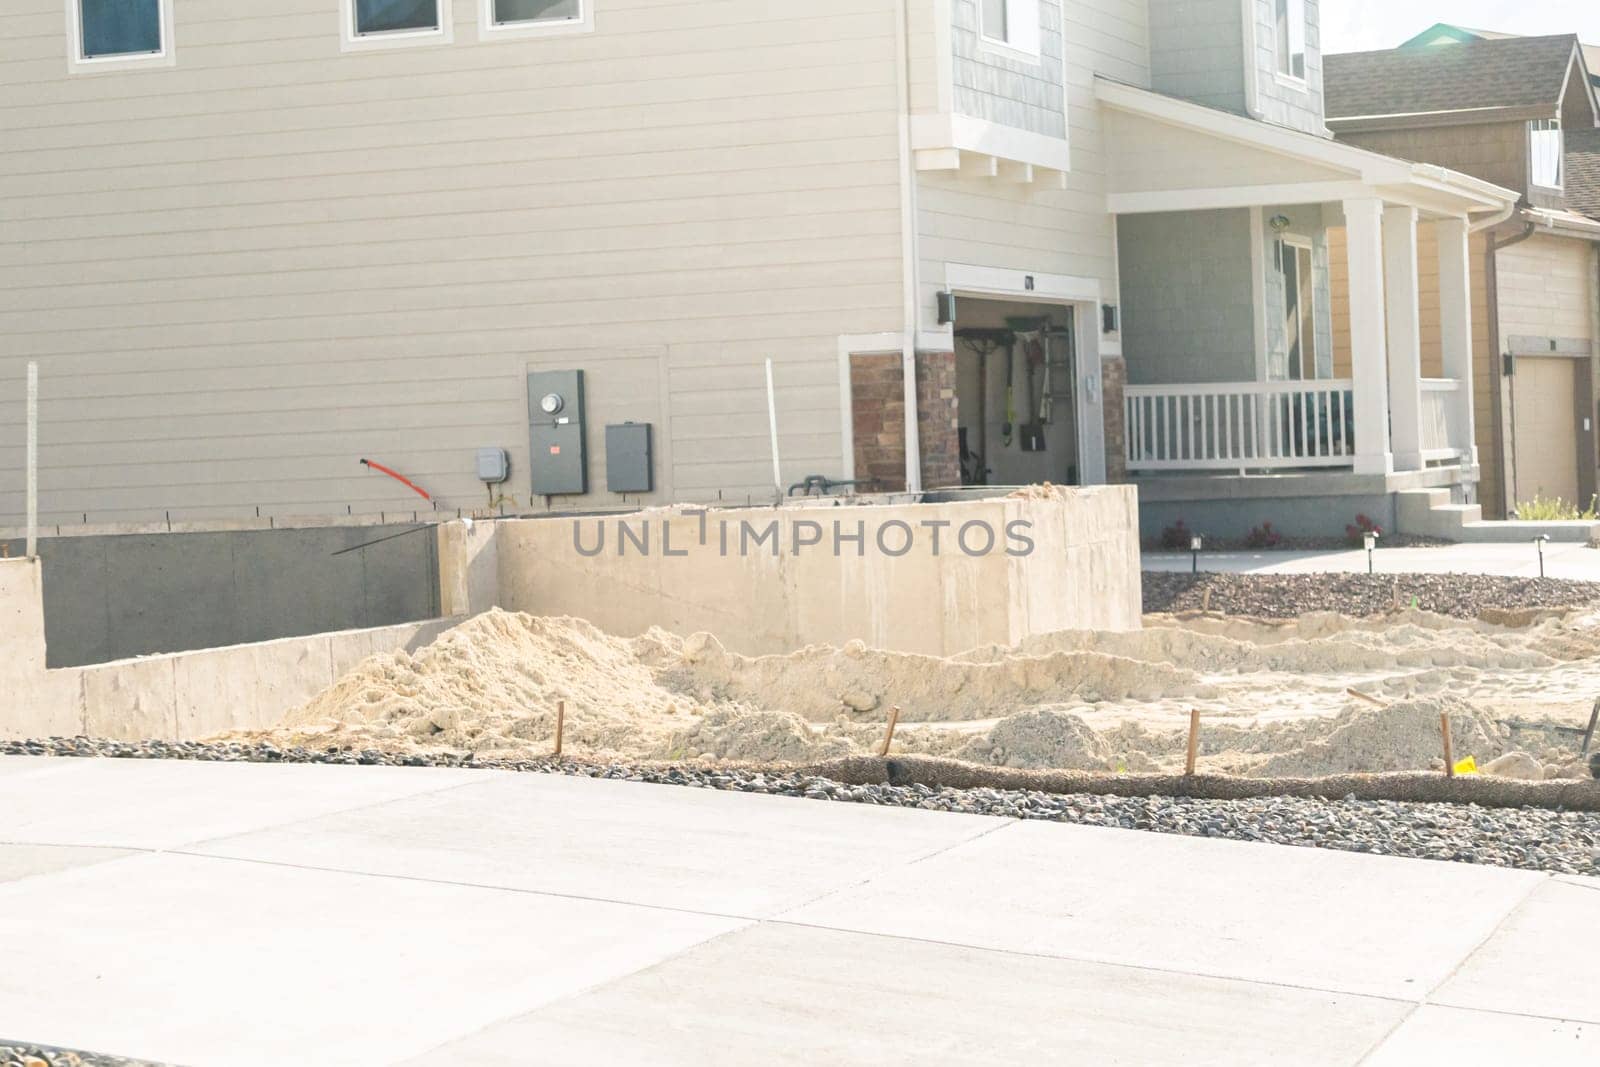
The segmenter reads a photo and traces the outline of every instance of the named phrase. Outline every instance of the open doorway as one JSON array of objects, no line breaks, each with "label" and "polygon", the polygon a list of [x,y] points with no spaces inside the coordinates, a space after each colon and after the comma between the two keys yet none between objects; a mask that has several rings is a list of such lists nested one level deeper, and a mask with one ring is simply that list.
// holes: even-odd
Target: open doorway
[{"label": "open doorway", "polygon": [[955,332],[958,427],[963,485],[1015,485],[1046,482],[1069,485],[1080,484],[1079,433],[1077,407],[1078,349],[1073,306],[964,298],[958,302]]}]

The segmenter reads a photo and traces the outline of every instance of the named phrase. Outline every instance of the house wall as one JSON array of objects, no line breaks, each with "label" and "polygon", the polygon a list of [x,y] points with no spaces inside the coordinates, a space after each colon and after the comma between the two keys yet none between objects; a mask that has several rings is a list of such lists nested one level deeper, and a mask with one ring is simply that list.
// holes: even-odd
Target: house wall
[{"label": "house wall", "polygon": [[[1253,88],[1260,119],[1320,136],[1328,136],[1323,122],[1320,35],[1320,5],[1317,0],[1307,0],[1306,77],[1303,82],[1277,74],[1275,5],[1273,0],[1151,0],[1151,77],[1154,90],[1240,114],[1249,114],[1249,94]],[[1248,35],[1242,23],[1247,9],[1253,19]],[[1247,35],[1251,54],[1245,56]]]},{"label": "house wall", "polygon": [[[454,508],[484,502],[473,452],[491,444],[512,452],[511,498],[528,507],[528,369],[588,365],[592,494],[578,505],[611,503],[603,488],[603,424],[644,413],[656,422],[657,500],[769,492],[762,359],[774,357],[784,479],[843,470],[838,336],[902,328],[893,0],[817,0],[801,9],[771,0],[705,6],[680,0],[599,1],[596,33],[480,44],[475,3],[455,2],[454,44],[341,53],[337,2],[278,0],[260,9],[231,0],[176,0],[177,63],[173,68],[69,77],[61,0],[9,0],[0,17],[0,470],[0,521],[16,522],[23,511],[21,384],[26,359],[42,365],[41,508],[45,522],[180,519],[411,509],[415,496],[358,464],[366,456],[402,471]],[[1089,194],[954,196],[936,210],[983,248],[1026,236],[1035,248],[1055,248],[1055,230],[1085,237],[1047,257],[1063,265],[1086,244],[1107,265],[1109,220],[1092,221]],[[1142,37],[1129,40],[1123,71],[1142,74]]]},{"label": "house wall", "polygon": [[1240,114],[1246,114],[1244,37],[1241,26],[1242,7],[1239,0],[1149,0],[1150,18],[1151,85],[1155,91]]},{"label": "house wall", "polygon": [[1256,367],[1250,219],[1248,209],[1129,215],[1118,218],[1119,249],[1123,283],[1123,349],[1128,384],[1176,383],[1256,380]]},{"label": "house wall", "polygon": [[1525,123],[1518,121],[1437,126],[1422,128],[1341,132],[1337,139],[1363,148],[1404,159],[1426,162],[1456,170],[1510,189],[1523,190],[1528,186],[1528,147]]},{"label": "house wall", "polygon": [[1019,58],[983,44],[980,33],[979,0],[951,0],[954,108],[959,113],[1053,137],[1066,137],[1067,122],[1063,92],[1062,47],[1062,4],[1053,0],[1040,0],[1040,58],[1035,61]]},{"label": "house wall", "polygon": [[1256,22],[1254,40],[1258,104],[1263,120],[1320,136],[1330,136],[1324,124],[1320,38],[1320,0],[1306,0],[1306,76],[1303,81],[1282,76],[1277,71],[1275,0],[1251,0]]},{"label": "house wall", "polygon": [[[1145,0],[1080,0],[1065,9],[1069,136],[1072,149],[1072,171],[1065,176],[1065,188],[1050,181],[1017,184],[951,171],[926,171],[918,173],[919,313],[923,330],[936,330],[936,293],[948,287],[948,265],[955,264],[1057,274],[1086,280],[1098,286],[1102,301],[1118,301],[1117,256],[1114,219],[1104,210],[1107,184],[1101,113],[1094,99],[1093,78],[1098,74],[1140,85],[1149,83],[1149,67]],[[1121,338],[1115,333],[1101,335],[1101,355],[1114,355]],[[922,50],[926,42],[912,41],[913,55]]]},{"label": "house wall", "polygon": [[[1505,464],[1512,451],[1510,442],[1502,449],[1496,427],[1497,395],[1506,389],[1489,305],[1488,238],[1483,232],[1469,235],[1474,427],[1480,470],[1476,494],[1486,518],[1505,518],[1502,496],[1506,486]],[[1421,352],[1421,369],[1424,377],[1444,377],[1440,335],[1438,250],[1436,229],[1426,221],[1418,227],[1418,263]],[[1351,372],[1348,302],[1348,264],[1345,228],[1337,227],[1328,230],[1335,377],[1349,377]]]},{"label": "house wall", "polygon": [[1546,428],[1544,419],[1569,421],[1576,439],[1579,504],[1587,504],[1596,487],[1594,378],[1596,357],[1593,308],[1598,280],[1593,269],[1593,242],[1551,235],[1537,235],[1495,251],[1500,351],[1519,356],[1559,353],[1581,360],[1571,412],[1544,412],[1536,424],[1516,420],[1516,376],[1500,376],[1499,385],[1504,389],[1507,418],[1505,473],[1510,495],[1509,505],[1532,497],[1540,487],[1521,484],[1516,477],[1516,445],[1534,435],[1565,433],[1568,426]]}]

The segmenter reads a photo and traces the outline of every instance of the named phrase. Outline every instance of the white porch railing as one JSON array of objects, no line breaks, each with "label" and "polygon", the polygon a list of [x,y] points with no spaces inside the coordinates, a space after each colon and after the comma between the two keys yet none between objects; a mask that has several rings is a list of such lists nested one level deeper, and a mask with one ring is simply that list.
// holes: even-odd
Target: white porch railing
[{"label": "white porch railing", "polygon": [[1462,453],[1461,407],[1458,398],[1463,385],[1458,379],[1422,379],[1421,384],[1421,433],[1422,457],[1425,462],[1456,459]]},{"label": "white porch railing", "polygon": [[1350,379],[1166,385],[1130,385],[1125,388],[1126,468],[1135,471],[1319,467],[1352,467],[1355,452]]}]

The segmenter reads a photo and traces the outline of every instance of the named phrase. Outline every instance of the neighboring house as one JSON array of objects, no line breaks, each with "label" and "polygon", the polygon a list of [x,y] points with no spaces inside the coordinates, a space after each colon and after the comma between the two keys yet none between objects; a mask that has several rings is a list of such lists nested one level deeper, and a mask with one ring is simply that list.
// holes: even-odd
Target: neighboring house
[{"label": "neighboring house", "polygon": [[[1341,141],[1401,157],[1449,166],[1519,192],[1517,212],[1473,238],[1474,296],[1481,331],[1475,357],[1477,439],[1482,470],[1479,499],[1488,514],[1505,515],[1534,497],[1557,497],[1583,505],[1594,499],[1600,467],[1595,431],[1600,385],[1596,340],[1600,337],[1600,225],[1572,195],[1582,191],[1584,174],[1573,181],[1564,143],[1593,144],[1600,108],[1583,51],[1573,36],[1519,37],[1480,35],[1469,39],[1411,43],[1393,50],[1324,57],[1328,123]],[[1427,279],[1423,301],[1431,302],[1435,282]]]},{"label": "neighboring house", "polygon": [[[36,359],[42,372],[41,493],[46,523],[411,511],[421,498],[360,464],[365,458],[402,472],[452,510],[507,497],[515,507],[587,508],[641,502],[759,498],[813,473],[889,489],[1139,477],[1148,528],[1185,513],[1211,533],[1269,518],[1284,528],[1342,528],[1359,509],[1390,517],[1398,489],[1440,486],[1465,499],[1473,482],[1467,241],[1473,225],[1506,211],[1515,195],[1482,180],[1333,142],[1324,128],[1315,0],[856,0],[815,5],[585,0],[263,0],[244,8],[189,0],[17,0],[0,15],[0,411],[0,517],[22,514],[21,368]],[[1442,382],[1423,382],[1415,336],[1418,232],[1440,233]],[[1344,226],[1356,285],[1344,317],[1332,307],[1329,231]],[[767,410],[766,360],[772,360],[780,472],[774,478]],[[509,453],[509,481],[499,476],[480,448]],[[1337,338],[1348,337],[1349,367],[1338,377]]]},{"label": "neighboring house", "polygon": [[[1412,48],[1486,40],[1495,40],[1526,36],[1495,31],[1469,28],[1445,23],[1437,23],[1415,36],[1401,43],[1400,48]],[[1600,87],[1600,46],[1580,44],[1592,84]]]}]

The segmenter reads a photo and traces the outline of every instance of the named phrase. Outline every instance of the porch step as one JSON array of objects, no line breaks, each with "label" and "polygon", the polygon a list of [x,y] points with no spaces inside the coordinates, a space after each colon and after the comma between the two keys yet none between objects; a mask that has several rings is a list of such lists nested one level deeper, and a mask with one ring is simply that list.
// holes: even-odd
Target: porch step
[{"label": "porch step", "polygon": [[1396,514],[1398,531],[1407,535],[1432,537],[1459,542],[1482,543],[1510,543],[1529,542],[1542,535],[1552,541],[1581,543],[1600,541],[1600,522],[1580,521],[1551,521],[1483,520],[1480,505],[1451,504],[1449,488],[1428,488],[1397,491],[1396,495]]}]

